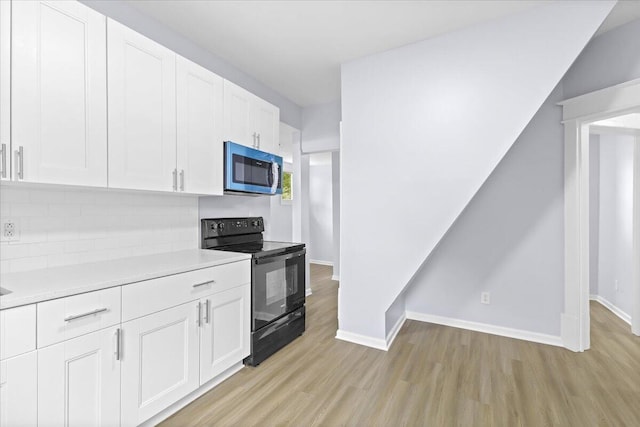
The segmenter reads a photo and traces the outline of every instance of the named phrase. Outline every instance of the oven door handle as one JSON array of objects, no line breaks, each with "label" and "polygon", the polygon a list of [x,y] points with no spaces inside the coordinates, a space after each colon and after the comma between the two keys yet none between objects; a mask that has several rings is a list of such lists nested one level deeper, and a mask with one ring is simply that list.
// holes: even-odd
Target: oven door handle
[{"label": "oven door handle", "polygon": [[306,253],[306,249],[302,249],[291,253],[280,254],[256,258],[255,260],[255,264],[258,265],[270,263],[280,261],[284,261],[298,257],[304,256]]}]

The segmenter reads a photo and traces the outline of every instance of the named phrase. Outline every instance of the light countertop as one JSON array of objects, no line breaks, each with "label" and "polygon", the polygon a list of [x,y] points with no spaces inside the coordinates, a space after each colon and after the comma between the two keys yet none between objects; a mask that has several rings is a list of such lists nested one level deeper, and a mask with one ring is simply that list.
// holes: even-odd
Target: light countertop
[{"label": "light countertop", "polygon": [[0,309],[4,309],[63,297],[137,282],[243,260],[250,259],[251,255],[238,253],[209,250],[194,249],[113,260],[6,274],[0,276],[0,286],[12,292],[0,297]]}]

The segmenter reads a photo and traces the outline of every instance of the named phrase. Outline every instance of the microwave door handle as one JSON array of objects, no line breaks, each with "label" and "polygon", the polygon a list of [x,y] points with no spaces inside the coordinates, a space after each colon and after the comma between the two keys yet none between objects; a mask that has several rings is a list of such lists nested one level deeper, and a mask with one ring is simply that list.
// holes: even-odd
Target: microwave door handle
[{"label": "microwave door handle", "polygon": [[258,265],[266,264],[280,261],[284,261],[298,257],[306,255],[306,250],[302,248],[302,250],[291,253],[276,255],[267,256],[258,258],[255,260],[255,264]]},{"label": "microwave door handle", "polygon": [[273,162],[269,162],[268,176],[267,183],[269,187],[272,187],[273,185],[273,180],[274,174],[273,172],[274,164]]},{"label": "microwave door handle", "polygon": [[271,193],[275,194],[280,183],[278,182],[280,174],[279,167],[278,163],[271,161],[268,175],[269,177],[268,181],[268,185],[271,189]]}]

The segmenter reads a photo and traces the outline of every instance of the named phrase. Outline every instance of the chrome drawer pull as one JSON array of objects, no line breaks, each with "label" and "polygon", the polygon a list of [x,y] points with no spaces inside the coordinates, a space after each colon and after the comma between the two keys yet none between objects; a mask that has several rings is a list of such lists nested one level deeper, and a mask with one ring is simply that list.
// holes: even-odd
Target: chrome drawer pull
[{"label": "chrome drawer pull", "polygon": [[215,282],[215,280],[212,280],[204,282],[198,284],[194,284],[193,287],[194,288],[211,284],[214,284]]},{"label": "chrome drawer pull", "polygon": [[103,312],[105,312],[109,309],[105,308],[99,308],[101,309],[96,309],[90,312],[85,313],[77,315],[72,315],[65,318],[64,319],[65,322],[67,322],[81,318],[97,314]]}]

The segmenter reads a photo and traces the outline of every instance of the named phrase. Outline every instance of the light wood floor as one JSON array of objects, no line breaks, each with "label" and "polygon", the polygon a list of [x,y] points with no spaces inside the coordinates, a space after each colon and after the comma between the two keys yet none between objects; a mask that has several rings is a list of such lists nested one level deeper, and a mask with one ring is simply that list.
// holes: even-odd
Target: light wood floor
[{"label": "light wood floor", "polygon": [[316,425],[399,426],[640,426],[640,338],[631,335],[629,327],[597,303],[592,303],[592,350],[579,354],[560,348],[414,321],[406,321],[389,352],[384,352],[334,339],[337,326],[337,282],[331,280],[331,267],[312,265],[311,276],[313,295],[307,299],[307,330],[304,335],[256,368],[246,368],[167,420],[162,426],[312,426]]}]

